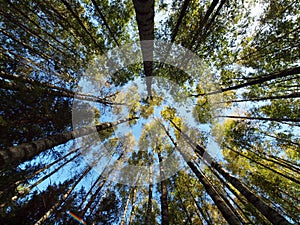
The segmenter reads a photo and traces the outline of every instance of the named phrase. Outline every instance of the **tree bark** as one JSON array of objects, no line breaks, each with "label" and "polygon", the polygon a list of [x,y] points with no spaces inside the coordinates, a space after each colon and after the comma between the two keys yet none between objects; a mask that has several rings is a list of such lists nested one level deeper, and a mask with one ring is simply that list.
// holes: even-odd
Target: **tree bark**
[{"label": "tree bark", "polygon": [[149,179],[148,196],[148,200],[147,207],[146,220],[145,218],[146,223],[144,224],[149,225],[151,225],[152,206],[153,191],[152,174],[152,168],[150,165],[149,171],[150,170],[149,175]]},{"label": "tree bark", "polygon": [[173,144],[178,150],[179,152],[182,156],[185,161],[202,184],[207,192],[210,196],[224,217],[227,222],[232,225],[239,225],[241,224],[239,220],[229,207],[227,205],[220,195],[219,195],[213,187],[198,169],[194,164],[193,162],[189,161],[188,157],[186,156],[184,152],[177,148],[177,144],[173,139],[165,127],[164,128],[164,129],[167,135],[170,139]]},{"label": "tree bark", "polygon": [[0,187],[0,195],[8,191],[13,190],[20,184],[32,178],[38,174],[42,172],[51,167],[57,163],[64,160],[65,159],[70,155],[74,153],[79,151],[81,149],[79,148],[78,148],[74,150],[69,152],[69,153],[63,156],[51,163],[47,165],[40,169],[39,169],[31,174],[25,177],[21,180],[19,180],[9,184],[6,184],[6,187]]},{"label": "tree bark", "polygon": [[284,122],[300,122],[300,118],[272,118],[258,117],[254,117],[238,116],[231,116],[227,115],[229,116],[218,116],[216,117],[225,118],[238,119],[255,120],[267,121]]},{"label": "tree bark", "polygon": [[128,225],[131,225],[132,223],[135,211],[135,205],[137,193],[137,189],[136,187],[133,191],[132,201],[131,202],[132,206],[129,219]]},{"label": "tree bark", "polygon": [[11,147],[5,150],[0,151],[0,170],[6,167],[15,165],[19,163],[24,162],[31,159],[40,153],[46,150],[65,143],[73,139],[87,135],[104,130],[125,122],[133,120],[139,117],[134,117],[132,118],[124,119],[114,122],[109,122],[103,123],[94,127],[89,127],[63,133],[45,138],[40,140],[34,141],[30,143],[24,143],[17,146]]},{"label": "tree bark", "polygon": [[[259,197],[254,193],[247,187],[237,178],[234,177],[225,170],[219,163],[214,160],[211,156],[204,148],[197,144],[193,143],[189,137],[183,132],[181,130],[176,124],[171,121],[170,121],[174,126],[184,137],[193,148],[196,154],[205,162],[210,166],[215,169],[229,182],[254,206],[271,222],[275,225],[288,225],[292,224],[290,223],[281,215],[278,212],[268,205]],[[205,153],[205,157],[203,159],[203,157]]]},{"label": "tree bark", "polygon": [[[125,105],[121,103],[114,103],[106,100],[107,97],[103,98],[102,98],[88,94],[80,93],[76,93],[67,89],[53,85],[53,84],[41,82],[33,79],[22,76],[18,76],[13,74],[8,75],[8,74],[2,71],[1,70],[0,75],[0,76],[6,79],[21,81],[23,82],[23,86],[13,81],[12,82],[8,82],[1,80],[0,81],[0,87],[6,89],[10,90],[25,91],[29,91],[31,92],[36,91],[35,85],[43,89],[37,91],[41,91],[51,96],[73,98],[85,101],[94,102],[100,103],[106,105]],[[26,86],[25,83],[29,83],[33,86]]]},{"label": "tree bark", "polygon": [[161,225],[169,225],[169,218],[168,201],[168,195],[167,186],[165,178],[164,169],[162,163],[162,157],[160,152],[158,152],[158,156],[160,165],[160,175],[161,183],[160,181],[161,187],[161,199],[160,197],[161,203],[161,214],[162,218]]},{"label": "tree bark", "polygon": [[62,204],[64,203],[71,193],[82,179],[91,171],[92,167],[88,167],[82,174],[69,190],[62,196],[61,200],[60,200],[49,209],[34,225],[39,225],[43,224],[46,219]]},{"label": "tree bark", "polygon": [[258,98],[242,99],[238,99],[232,100],[221,102],[219,103],[233,103],[246,102],[250,102],[261,101],[270,100],[285,99],[298,98],[300,97],[300,93],[291,93],[293,94],[282,95],[274,96],[262,97]]},{"label": "tree bark", "polygon": [[300,74],[300,67],[293,67],[295,68],[291,68],[277,72],[272,73],[262,76],[261,77],[245,83],[230,87],[226,88],[221,88],[220,90],[202,94],[198,94],[190,95],[196,97],[197,97],[205,95],[211,95],[216,94],[221,92],[222,93],[228,91],[235,90],[246,87],[264,83],[268,81],[274,80],[276,79],[285,77],[293,75]]},{"label": "tree bark", "polygon": [[140,39],[144,65],[144,71],[146,78],[146,82],[148,97],[152,98],[152,93],[151,89],[152,81],[153,59],[154,39],[154,0],[133,0],[133,2],[136,14],[136,18],[138,26],[139,34]]}]

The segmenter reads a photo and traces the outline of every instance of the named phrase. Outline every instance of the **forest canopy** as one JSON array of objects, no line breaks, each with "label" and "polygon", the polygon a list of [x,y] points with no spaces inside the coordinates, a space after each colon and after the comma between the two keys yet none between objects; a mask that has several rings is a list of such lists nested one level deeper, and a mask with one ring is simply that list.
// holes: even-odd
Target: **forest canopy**
[{"label": "forest canopy", "polygon": [[238,224],[284,225],[300,223],[300,18],[300,2],[288,0],[251,0],[245,1],[207,0],[0,0],[0,225],[25,224],[71,224],[170,225],[187,224],[191,225]]}]

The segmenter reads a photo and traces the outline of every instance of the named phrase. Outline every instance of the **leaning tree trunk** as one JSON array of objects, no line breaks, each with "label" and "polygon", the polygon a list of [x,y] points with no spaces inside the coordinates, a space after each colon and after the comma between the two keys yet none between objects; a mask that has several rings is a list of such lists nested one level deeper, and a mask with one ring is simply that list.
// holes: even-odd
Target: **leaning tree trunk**
[{"label": "leaning tree trunk", "polygon": [[231,116],[227,115],[229,116],[218,116],[216,117],[225,118],[235,119],[248,120],[254,120],[267,121],[284,122],[300,122],[300,118],[274,118],[266,117],[268,118],[264,117],[254,117],[238,116]]},{"label": "leaning tree trunk", "polygon": [[46,219],[61,205],[64,203],[71,193],[82,179],[91,171],[92,167],[88,167],[82,174],[69,190],[63,195],[61,199],[48,210],[34,225],[39,225],[43,224]]},{"label": "leaning tree trunk", "polygon": [[[267,204],[247,187],[237,178],[233,176],[227,171],[216,161],[212,157],[204,148],[199,145],[195,143],[183,132],[181,130],[176,124],[170,121],[173,125],[183,136],[187,140],[188,144],[192,147],[197,155],[205,162],[210,166],[215,169],[229,182],[256,208],[272,223],[278,225],[290,225],[290,223],[281,215],[275,210]],[[203,158],[204,154],[206,156]]]},{"label": "leaning tree trunk", "polygon": [[30,192],[34,187],[36,187],[44,181],[50,177],[54,174],[56,173],[67,164],[73,161],[81,155],[81,153],[77,153],[77,154],[66,161],[57,168],[50,173],[45,176],[44,176],[34,183],[25,189],[27,190],[22,193],[23,194],[18,194],[12,197],[12,200],[16,201],[19,197],[24,196]]},{"label": "leaning tree trunk", "polygon": [[293,67],[295,68],[291,68],[287,69],[277,72],[272,73],[255,78],[251,81],[245,83],[230,87],[226,88],[223,88],[219,90],[207,93],[202,94],[198,94],[192,95],[190,96],[198,97],[204,95],[211,95],[219,93],[228,91],[235,90],[246,87],[264,83],[268,81],[274,80],[280,78],[282,78],[293,75],[300,74],[300,67]]},{"label": "leaning tree trunk", "polygon": [[181,155],[190,168],[197,177],[204,187],[207,192],[210,196],[220,211],[227,222],[232,225],[239,225],[241,224],[239,220],[234,213],[214,188],[213,186],[204,176],[198,169],[193,162],[190,161],[184,152],[177,148],[177,144],[172,137],[166,128],[165,128],[163,124],[162,125],[167,135],[173,144],[178,150]]},{"label": "leaning tree trunk", "polygon": [[144,71],[146,78],[146,82],[148,97],[152,97],[151,87],[152,83],[152,77],[153,63],[154,35],[154,0],[133,0],[134,8],[135,8],[137,24],[138,24],[139,35],[141,43],[142,52],[144,65]]},{"label": "leaning tree trunk", "polygon": [[139,117],[134,117],[132,118],[122,119],[115,122],[106,122],[101,124],[94,127],[89,127],[63,133],[45,138],[40,140],[34,141],[30,143],[24,143],[17,146],[11,147],[5,150],[0,150],[0,169],[7,167],[16,165],[19,163],[24,162],[31,159],[40,153],[46,150],[65,143],[73,139],[87,135],[104,130],[125,122],[133,120]]},{"label": "leaning tree trunk", "polygon": [[49,164],[41,168],[25,177],[22,177],[22,179],[8,184],[7,182],[5,187],[0,187],[0,195],[1,195],[11,190],[13,190],[20,184],[25,182],[25,181],[30,179],[34,177],[38,174],[48,169],[59,162],[64,160],[69,156],[74,153],[78,152],[80,149],[81,148],[77,148],[56,160]]},{"label": "leaning tree trunk", "polygon": [[[40,91],[50,96],[61,97],[72,98],[84,101],[100,103],[104,105],[122,105],[122,103],[114,103],[106,99],[118,93],[102,98],[93,95],[81,93],[76,93],[70,90],[60,87],[56,86],[52,84],[48,84],[29,78],[21,76],[13,75],[15,74],[8,75],[7,73],[1,72],[0,71],[0,76],[6,79],[12,80],[8,82],[1,80],[0,83],[0,87],[4,89],[11,90],[23,91],[28,92]],[[25,85],[26,83],[31,85],[32,86]]]}]

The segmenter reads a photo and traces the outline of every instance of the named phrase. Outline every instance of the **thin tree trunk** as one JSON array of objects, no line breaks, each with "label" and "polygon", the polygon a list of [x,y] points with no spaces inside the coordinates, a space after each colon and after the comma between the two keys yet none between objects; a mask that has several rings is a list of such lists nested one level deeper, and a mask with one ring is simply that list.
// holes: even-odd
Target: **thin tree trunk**
[{"label": "thin tree trunk", "polygon": [[82,174],[69,190],[63,195],[61,199],[48,210],[34,225],[39,225],[43,224],[46,219],[62,204],[64,203],[71,193],[82,179],[91,171],[92,167],[88,167]]},{"label": "thin tree trunk", "polygon": [[[210,166],[215,169],[229,182],[251,203],[271,222],[275,225],[288,225],[292,224],[290,223],[281,215],[278,212],[268,205],[259,197],[254,193],[247,187],[237,178],[234,177],[225,170],[219,163],[214,160],[208,152],[202,147],[197,144],[193,143],[189,137],[183,132],[181,130],[176,124],[171,121],[170,121],[179,132],[183,135],[185,139],[187,139],[189,144],[193,147],[196,154],[206,162]],[[203,158],[203,157],[205,153],[205,158]]]},{"label": "thin tree trunk", "polygon": [[227,222],[232,225],[236,225],[241,224],[239,220],[229,207],[228,207],[226,203],[222,198],[222,197],[218,195],[218,194],[211,184],[207,181],[203,175],[192,162],[188,161],[187,162],[187,163],[191,169],[195,174],[204,187],[207,192],[214,202],[224,217]]},{"label": "thin tree trunk", "polygon": [[245,149],[255,155],[261,159],[268,160],[266,161],[272,162],[291,171],[293,171],[300,174],[300,168],[298,168],[291,164],[284,161],[285,160],[280,160],[281,158],[279,157],[275,157],[271,155],[267,154],[263,152],[260,152],[258,153],[254,150],[251,149],[256,148],[250,144],[245,143]]},{"label": "thin tree trunk", "polygon": [[235,90],[246,87],[251,86],[258,84],[262,84],[262,83],[280,78],[281,78],[293,75],[300,74],[300,67],[296,67],[287,69],[281,71],[268,74],[256,79],[245,83],[230,87],[226,88],[221,88],[220,90],[202,94],[198,94],[190,95],[196,97],[197,97],[205,95],[211,95],[216,94],[221,92],[222,93],[228,91]]},{"label": "thin tree trunk", "polygon": [[0,169],[10,166],[16,165],[17,164],[31,159],[40,153],[46,150],[65,143],[73,139],[87,135],[107,129],[117,125],[121,123],[128,122],[139,117],[134,117],[132,118],[124,119],[114,122],[106,122],[101,124],[94,127],[89,127],[63,133],[29,143],[24,143],[17,146],[11,147],[5,150],[0,151]]},{"label": "thin tree trunk", "polygon": [[161,199],[160,197],[161,203],[161,213],[162,219],[161,224],[164,225],[169,225],[169,218],[168,201],[168,195],[167,186],[165,178],[164,169],[162,163],[162,157],[160,152],[157,152],[158,156],[160,165],[160,176],[161,182],[160,180],[161,190]]},{"label": "thin tree trunk", "polygon": [[127,198],[125,206],[122,217],[121,216],[121,220],[120,225],[124,225],[125,223],[125,221],[128,210],[130,200],[131,200],[134,189],[134,188],[135,187],[131,188],[130,192]]},{"label": "thin tree trunk", "polygon": [[153,189],[152,172],[152,168],[150,165],[149,171],[150,170],[149,175],[149,179],[148,196],[148,200],[147,207],[146,220],[145,218],[146,223],[144,224],[149,225],[151,225],[152,206]]},{"label": "thin tree trunk", "polygon": [[190,2],[190,0],[184,0],[183,5],[182,7],[179,15],[174,29],[172,33],[171,40],[171,42],[174,42],[179,30],[179,28],[185,15],[186,15],[186,11],[188,6]]},{"label": "thin tree trunk", "polygon": [[71,162],[77,158],[81,155],[81,153],[77,153],[76,155],[66,161],[61,165],[50,173],[45,176],[44,176],[33,184],[31,185],[27,188],[26,187],[26,192],[25,192],[22,194],[16,195],[12,197],[12,200],[16,201],[19,198],[17,197],[23,196],[29,193],[33,188],[37,186],[48,178],[52,176],[52,175],[56,173],[67,164],[70,162]]},{"label": "thin tree trunk", "polygon": [[[38,29],[43,31],[43,33],[44,33],[51,38],[61,45],[66,49],[73,53],[74,55],[78,57],[80,55],[77,53],[73,50],[69,48],[66,44],[61,41],[56,37],[50,33],[46,30],[45,31],[44,27],[39,24],[35,21],[30,18],[27,14],[20,10],[21,9],[15,6],[15,5],[8,1],[7,1],[10,6],[15,10],[15,13],[17,13],[23,16],[26,20],[35,25]],[[35,10],[34,12],[31,8],[26,7],[28,8],[26,9],[35,14]],[[40,19],[41,18],[38,14],[37,17],[38,15]]]},{"label": "thin tree trunk", "polygon": [[181,192],[181,191],[176,182],[176,180],[175,178],[173,182],[174,182],[175,189],[179,190],[177,191],[178,199],[179,200],[182,207],[187,217],[187,221],[188,220],[190,225],[193,225],[193,223],[190,215],[186,207],[182,198],[180,194]]},{"label": "thin tree trunk", "polygon": [[79,151],[81,149],[79,148],[78,148],[74,150],[69,152],[69,153],[47,165],[40,169],[39,169],[31,174],[25,177],[21,180],[16,181],[10,184],[6,184],[6,186],[5,188],[1,188],[0,195],[10,190],[11,190],[15,189],[18,185],[32,178],[38,174],[42,172],[51,167],[57,163],[64,160],[65,159],[70,155],[74,153]]},{"label": "thin tree trunk", "polygon": [[271,171],[285,178],[298,184],[300,184],[300,181],[295,178],[282,173],[272,168],[271,168],[263,163],[259,162],[256,160],[235,150],[229,147],[230,146],[225,146],[228,150],[232,151],[245,158]]},{"label": "thin tree trunk", "polygon": [[227,115],[229,116],[216,116],[222,118],[240,119],[253,120],[270,121],[281,122],[285,121],[286,122],[300,122],[300,118],[272,118],[258,117],[254,117],[238,116],[231,116]]},{"label": "thin tree trunk", "polygon": [[202,184],[207,192],[210,196],[224,217],[227,222],[232,225],[240,225],[240,221],[232,211],[227,205],[220,195],[219,195],[213,187],[198,169],[194,164],[193,162],[189,161],[188,157],[186,156],[184,152],[177,148],[177,143],[173,140],[172,136],[171,136],[166,128],[162,125],[167,135],[173,144],[178,150],[179,152],[182,156],[185,161]]},{"label": "thin tree trunk", "polygon": [[87,29],[83,22],[82,22],[80,18],[76,12],[74,12],[70,4],[65,0],[61,0],[68,10],[76,20],[85,32],[90,38],[92,41],[102,54],[104,54],[104,52],[101,45],[97,42],[93,36]]},{"label": "thin tree trunk", "polygon": [[261,101],[270,100],[281,99],[285,99],[298,98],[300,97],[300,93],[293,93],[291,94],[284,95],[272,96],[262,97],[258,98],[242,99],[229,100],[229,101],[220,102],[217,104],[227,103],[225,104],[232,103],[247,102],[251,101],[249,102]]},{"label": "thin tree trunk", "polygon": [[[222,184],[224,188],[225,187],[236,197],[237,197],[240,202],[245,205],[245,201],[241,198],[241,196],[234,191],[233,190],[219,175],[217,172],[210,167],[209,167],[212,172]],[[230,194],[225,190],[225,191],[227,195],[234,203],[239,209],[242,213],[244,217],[244,218],[248,220],[247,224],[253,224],[253,222],[249,219],[248,215],[245,214],[244,211],[238,203],[232,198]]]},{"label": "thin tree trunk", "polygon": [[193,195],[190,190],[187,184],[185,182],[185,187],[186,187],[189,193],[189,194],[192,198],[198,210],[203,218],[207,224],[208,225],[212,225],[212,224],[208,219],[204,212],[203,212],[202,208],[199,204],[198,202]]},{"label": "thin tree trunk", "polygon": [[85,101],[94,102],[100,103],[106,105],[126,105],[122,103],[115,103],[111,102],[106,99],[108,97],[102,98],[88,94],[80,93],[76,93],[74,92],[61,87],[56,86],[52,84],[42,82],[34,80],[33,79],[22,76],[18,76],[13,74],[8,75],[8,74],[2,71],[1,70],[0,75],[0,76],[6,79],[21,81],[24,83],[22,84],[28,83],[34,86],[30,86],[21,85],[15,82],[11,81],[12,82],[7,82],[2,80],[0,81],[1,86],[0,87],[6,89],[10,90],[27,91],[33,92],[36,90],[35,85],[37,85],[43,89],[39,90],[37,90],[43,92],[51,96],[73,98]]},{"label": "thin tree trunk", "polygon": [[132,206],[130,215],[128,225],[131,225],[134,217],[135,209],[135,205],[137,193],[137,188],[135,188],[133,192],[133,194],[131,204]]},{"label": "thin tree trunk", "polygon": [[[91,197],[89,201],[83,210],[81,211],[80,216],[83,218],[87,211],[91,206],[94,201],[100,192],[105,183],[106,183],[107,179],[103,179],[99,186],[92,196]],[[99,178],[105,174],[109,164],[112,158],[112,156],[107,163],[107,164],[102,171],[100,176]],[[116,161],[119,161],[122,157],[124,154],[124,152],[121,152],[121,153],[118,157]],[[107,172],[108,176],[113,171],[114,167],[113,167]]]},{"label": "thin tree trunk", "polygon": [[98,5],[95,0],[91,0],[96,10],[100,16],[105,26],[108,30],[111,36],[115,42],[118,47],[120,47],[120,45],[116,38],[114,33],[112,31],[106,19]]},{"label": "thin tree trunk", "polygon": [[213,12],[219,1],[220,0],[213,0],[206,12],[204,16],[200,21],[198,25],[196,34],[194,35],[192,40],[188,47],[188,49],[193,49],[194,42],[198,39],[203,31],[203,28],[206,23],[207,23],[209,18]]},{"label": "thin tree trunk", "polygon": [[93,203],[100,192],[102,188],[106,182],[106,179],[105,179],[100,183],[99,187],[96,190],[94,194],[93,194],[88,202],[82,211],[81,210],[80,217],[83,218],[84,218],[84,216],[89,208],[91,207],[92,203]]}]

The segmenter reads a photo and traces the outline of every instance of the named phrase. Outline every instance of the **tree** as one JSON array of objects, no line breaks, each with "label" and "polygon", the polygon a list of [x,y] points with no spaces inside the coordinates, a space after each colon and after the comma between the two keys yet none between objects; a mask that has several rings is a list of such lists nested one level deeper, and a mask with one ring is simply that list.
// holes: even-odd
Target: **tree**
[{"label": "tree", "polygon": [[[0,224],[76,224],[75,218],[86,224],[169,224],[281,224],[299,224],[299,145],[299,49],[299,3],[295,1],[239,1],[213,0],[207,1],[101,0],[69,0],[55,1],[29,0],[19,1],[3,0],[0,4],[0,164]],[[128,65],[108,76],[106,71],[124,62],[117,56],[130,57],[123,47],[132,42],[141,42],[142,62]],[[175,51],[180,45],[188,49],[184,54]],[[158,44],[155,39],[167,41],[165,45]],[[86,87],[79,87],[88,80]],[[176,66],[165,62],[177,62]],[[139,54],[138,44],[134,50]],[[155,61],[158,57],[163,58],[160,62]],[[88,113],[92,118],[85,118]],[[199,59],[194,66],[195,58]]]}]

